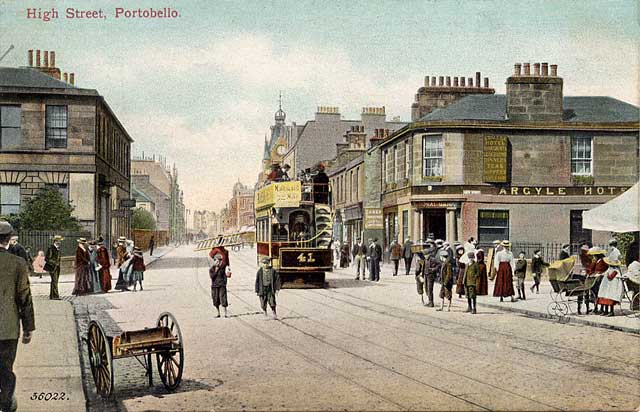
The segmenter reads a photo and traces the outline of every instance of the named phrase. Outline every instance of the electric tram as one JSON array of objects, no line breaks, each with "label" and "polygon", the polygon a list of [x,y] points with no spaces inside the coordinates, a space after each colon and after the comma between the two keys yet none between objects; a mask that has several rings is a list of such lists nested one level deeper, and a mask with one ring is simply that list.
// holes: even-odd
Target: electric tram
[{"label": "electric tram", "polygon": [[255,192],[255,204],[257,259],[259,263],[263,257],[270,257],[274,268],[279,272],[283,287],[296,288],[325,287],[325,272],[331,271],[333,267],[331,247],[333,221],[330,204],[330,190],[327,182],[303,181],[270,182]]}]

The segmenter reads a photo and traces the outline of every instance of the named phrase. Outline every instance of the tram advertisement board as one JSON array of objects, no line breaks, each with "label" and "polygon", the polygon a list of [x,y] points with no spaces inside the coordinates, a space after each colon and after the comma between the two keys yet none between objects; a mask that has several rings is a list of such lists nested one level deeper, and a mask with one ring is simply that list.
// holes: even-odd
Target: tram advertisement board
[{"label": "tram advertisement board", "polygon": [[257,211],[266,206],[283,207],[298,207],[301,200],[301,181],[291,181],[289,182],[280,182],[270,184],[261,189],[256,193],[255,202],[255,207]]},{"label": "tram advertisement board", "polygon": [[325,269],[329,270],[332,266],[332,251],[328,249],[291,248],[286,248],[280,249],[280,269],[316,269],[320,270]]}]

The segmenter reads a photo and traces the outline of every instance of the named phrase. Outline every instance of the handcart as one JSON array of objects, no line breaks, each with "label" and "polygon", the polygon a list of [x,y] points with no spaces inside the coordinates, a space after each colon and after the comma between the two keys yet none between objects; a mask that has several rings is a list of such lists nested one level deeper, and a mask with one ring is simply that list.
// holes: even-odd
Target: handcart
[{"label": "handcart", "polygon": [[133,357],[145,368],[148,378],[149,386],[153,385],[153,374],[152,357],[155,353],[158,372],[164,386],[171,391],[175,390],[181,383],[184,364],[184,352],[182,335],[178,324],[174,316],[168,312],[164,312],[159,316],[156,327],[133,331],[124,332],[118,336],[108,337],[100,323],[94,320],[89,323],[87,342],[90,366],[98,394],[104,398],[108,398],[114,391],[114,360]]}]

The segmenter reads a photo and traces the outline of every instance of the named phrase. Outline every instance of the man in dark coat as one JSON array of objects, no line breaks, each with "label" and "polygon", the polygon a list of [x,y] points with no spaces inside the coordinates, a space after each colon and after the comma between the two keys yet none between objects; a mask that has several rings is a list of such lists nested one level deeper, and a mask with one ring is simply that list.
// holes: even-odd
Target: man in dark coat
[{"label": "man in dark coat", "polygon": [[60,265],[61,257],[60,248],[63,237],[56,234],[53,239],[53,243],[49,247],[45,256],[45,264],[44,269],[49,273],[51,278],[50,291],[50,299],[59,300],[58,282],[60,274]]},{"label": "man in dark coat", "polygon": [[14,233],[11,237],[9,244],[8,252],[23,259],[24,259],[28,266],[30,273],[33,269],[30,263],[30,259],[29,255],[26,250],[18,241],[18,235]]},{"label": "man in dark coat", "polygon": [[222,253],[217,251],[212,258],[210,264],[209,274],[211,281],[211,292],[213,304],[217,311],[217,318],[220,318],[220,306],[224,307],[224,317],[228,317],[227,309],[228,305],[227,292],[226,285],[227,287],[227,279],[226,272],[227,266]]},{"label": "man in dark coat", "polygon": [[276,293],[280,290],[281,284],[280,278],[278,272],[274,270],[271,264],[271,258],[266,257],[262,259],[262,267],[257,271],[255,285],[255,293],[259,296],[262,310],[265,316],[267,316],[267,303],[271,307],[273,314],[273,318],[277,320],[276,305]]},{"label": "man in dark coat", "polygon": [[382,250],[381,246],[377,244],[378,239],[374,238],[371,244],[368,249],[369,255],[369,265],[370,281],[380,281],[380,262],[382,258]]},{"label": "man in dark coat", "polygon": [[152,235],[149,242],[149,246],[150,256],[153,256],[153,252],[155,247],[155,240],[153,235]]},{"label": "man in dark coat", "polygon": [[438,252],[436,248],[431,247],[425,250],[426,259],[425,268],[425,286],[428,302],[425,306],[434,307],[433,289],[435,280],[439,273],[441,269],[442,262],[437,255]]},{"label": "man in dark coat", "polygon": [[408,276],[410,273],[411,266],[413,258],[413,253],[412,249],[413,245],[413,242],[407,237],[402,247],[402,252],[403,260],[404,258],[406,276]]},{"label": "man in dark coat", "polygon": [[29,271],[25,261],[11,254],[7,250],[13,228],[7,221],[0,221],[0,367],[0,411],[13,412],[17,410],[17,402],[14,395],[16,383],[16,377],[12,370],[15,361],[20,333],[20,324],[22,327],[22,344],[29,344],[32,338],[32,333],[35,329],[34,311],[29,282]]}]

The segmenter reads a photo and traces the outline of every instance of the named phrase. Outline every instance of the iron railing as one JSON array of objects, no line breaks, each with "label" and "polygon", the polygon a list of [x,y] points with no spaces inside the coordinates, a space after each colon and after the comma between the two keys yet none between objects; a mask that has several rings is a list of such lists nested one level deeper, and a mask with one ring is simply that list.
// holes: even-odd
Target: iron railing
[{"label": "iron railing", "polygon": [[74,232],[62,231],[19,231],[19,243],[23,245],[26,249],[28,246],[31,250],[31,254],[33,257],[37,256],[37,252],[41,250],[46,253],[48,247],[52,244],[52,240],[55,235],[59,235],[64,237],[60,248],[62,256],[74,256],[77,246],[77,239],[83,237],[89,240],[91,237],[91,233],[87,231]]}]

